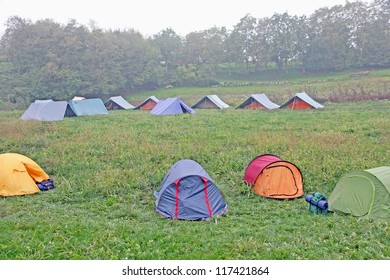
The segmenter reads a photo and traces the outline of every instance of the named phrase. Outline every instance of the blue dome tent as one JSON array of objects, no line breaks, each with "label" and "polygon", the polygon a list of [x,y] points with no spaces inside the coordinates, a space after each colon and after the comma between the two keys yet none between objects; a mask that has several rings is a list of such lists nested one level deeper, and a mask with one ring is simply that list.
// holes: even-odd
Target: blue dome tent
[{"label": "blue dome tent", "polygon": [[176,162],[169,170],[162,181],[160,190],[155,191],[156,203],[156,212],[169,219],[192,220],[208,220],[213,217],[221,215],[227,211],[227,205],[224,200],[221,193],[216,186],[210,177],[200,164],[192,160],[187,159]]}]

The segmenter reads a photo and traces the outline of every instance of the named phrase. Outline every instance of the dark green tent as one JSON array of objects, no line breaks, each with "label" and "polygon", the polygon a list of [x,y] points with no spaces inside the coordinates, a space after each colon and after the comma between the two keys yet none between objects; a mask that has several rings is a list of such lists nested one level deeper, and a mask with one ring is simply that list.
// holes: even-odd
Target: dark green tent
[{"label": "dark green tent", "polygon": [[390,167],[386,166],[365,170],[352,172],[345,175],[339,180],[329,198],[328,202],[330,211],[344,213],[359,217],[363,217],[374,220],[383,221],[390,221]]}]

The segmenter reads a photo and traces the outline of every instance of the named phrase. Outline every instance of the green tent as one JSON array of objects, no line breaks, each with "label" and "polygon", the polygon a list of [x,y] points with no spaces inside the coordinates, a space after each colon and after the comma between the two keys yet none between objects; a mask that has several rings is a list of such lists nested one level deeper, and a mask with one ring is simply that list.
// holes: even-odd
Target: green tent
[{"label": "green tent", "polygon": [[360,171],[356,171],[346,174],[339,180],[329,198],[328,203],[330,211],[344,213],[359,217],[363,217],[374,220],[383,221],[390,221],[390,167],[386,166]]},{"label": "green tent", "polygon": [[[76,115],[76,116],[91,115],[104,114],[108,114],[108,112],[104,104],[101,99],[97,98],[92,98],[94,99],[73,100],[69,101],[69,106],[72,110],[73,112],[73,116]],[[68,116],[70,115],[65,115]]]}]

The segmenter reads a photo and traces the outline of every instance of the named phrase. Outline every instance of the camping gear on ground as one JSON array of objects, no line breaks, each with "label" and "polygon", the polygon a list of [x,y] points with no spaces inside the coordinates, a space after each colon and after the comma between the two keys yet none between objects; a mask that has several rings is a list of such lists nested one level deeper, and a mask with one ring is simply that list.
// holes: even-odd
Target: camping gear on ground
[{"label": "camping gear on ground", "polygon": [[251,185],[255,193],[261,196],[278,199],[295,198],[301,197],[304,193],[303,186],[303,180],[302,175],[298,167],[291,163],[271,154],[265,154],[257,157],[250,162],[245,172],[244,181]]},{"label": "camping gear on ground", "polygon": [[75,116],[75,114],[66,101],[39,100],[37,100],[33,103],[31,103],[27,110],[26,110],[21,117],[22,120],[28,120],[49,121],[59,121],[64,119],[64,117]]},{"label": "camping gear on ground", "polygon": [[104,104],[100,98],[93,98],[91,99],[73,100],[69,101],[69,105],[70,107],[73,111],[76,116],[90,115],[107,114],[108,114],[108,112]]},{"label": "camping gear on ground", "polygon": [[309,203],[309,211],[313,213],[320,214],[327,214],[328,212],[328,204],[327,199],[325,195],[319,192],[315,192],[315,193],[311,195],[307,195],[305,200]]},{"label": "camping gear on ground", "polygon": [[104,104],[107,110],[123,110],[134,109],[135,107],[129,103],[121,96],[112,96],[114,97],[110,97]]},{"label": "camping gear on ground", "polygon": [[193,104],[192,108],[209,109],[222,109],[227,108],[230,106],[224,102],[216,95],[208,95],[204,97],[194,105]]},{"label": "camping gear on ground", "polygon": [[374,220],[383,221],[390,221],[390,166],[383,166],[371,169],[353,171],[344,175],[337,183],[328,200],[330,211],[335,212],[349,214],[358,217],[362,217]]},{"label": "camping gear on ground", "polygon": [[51,189],[55,188],[54,183],[52,179],[47,179],[49,180],[45,180],[41,182],[37,182],[36,184],[38,187],[40,191],[47,191]]},{"label": "camping gear on ground", "polygon": [[319,109],[324,108],[324,106],[312,99],[307,93],[303,92],[302,93],[298,93],[288,101],[279,108],[301,109]]},{"label": "camping gear on ground", "polygon": [[189,113],[189,114],[193,114],[196,112],[195,111],[178,98],[167,98],[167,99],[159,101],[155,107],[154,107],[150,113],[153,115],[173,115]]},{"label": "camping gear on ground", "polygon": [[4,154],[0,154],[0,196],[14,196],[32,194],[39,192],[40,190],[36,183],[44,182],[46,180],[50,180],[49,176],[48,176],[36,162],[25,156],[19,154],[13,153],[6,153]]},{"label": "camping gear on ground", "polygon": [[270,101],[266,94],[252,94],[250,97],[237,107],[238,110],[238,108],[249,109],[270,109],[270,110],[279,108],[280,106]]},{"label": "camping gear on ground", "polygon": [[169,219],[192,220],[208,220],[213,217],[221,215],[227,211],[227,206],[221,193],[210,177],[201,165],[195,161],[189,159],[185,159],[177,162],[169,169],[162,182],[160,190],[155,191],[156,205],[156,211],[163,216]]},{"label": "camping gear on ground", "polygon": [[137,110],[152,110],[156,105],[159,101],[159,99],[154,96],[151,96],[145,100],[140,104],[133,109]]}]

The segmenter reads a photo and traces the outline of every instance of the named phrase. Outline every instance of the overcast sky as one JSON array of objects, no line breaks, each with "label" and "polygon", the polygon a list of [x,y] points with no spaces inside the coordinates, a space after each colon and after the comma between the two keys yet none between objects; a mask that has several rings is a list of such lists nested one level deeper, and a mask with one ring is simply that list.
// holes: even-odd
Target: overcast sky
[{"label": "overcast sky", "polygon": [[98,27],[105,29],[128,29],[132,28],[140,32],[144,35],[153,35],[166,28],[171,28],[177,33],[184,36],[190,32],[204,30],[216,26],[230,29],[242,19],[248,13],[257,18],[269,17],[276,13],[282,13],[287,11],[290,15],[310,15],[316,10],[323,7],[331,7],[339,4],[344,5],[346,0],[270,0],[264,1],[256,0],[137,0],[29,0],[0,0],[0,36],[5,31],[5,24],[8,18],[15,15],[34,21],[41,19],[52,19],[58,23],[66,24],[70,19],[74,19],[81,24],[88,25],[92,19]]}]

